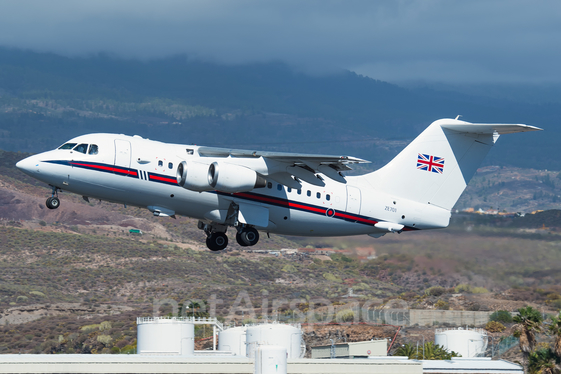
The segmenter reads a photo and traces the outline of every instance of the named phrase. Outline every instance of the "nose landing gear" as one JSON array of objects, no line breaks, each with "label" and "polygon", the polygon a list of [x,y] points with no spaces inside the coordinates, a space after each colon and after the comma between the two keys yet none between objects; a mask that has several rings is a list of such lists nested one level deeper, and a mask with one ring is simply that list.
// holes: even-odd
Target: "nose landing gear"
[{"label": "nose landing gear", "polygon": [[47,208],[52,209],[57,209],[60,205],[60,201],[58,197],[58,192],[59,188],[57,187],[52,187],[52,196],[50,197],[46,200],[46,204]]}]

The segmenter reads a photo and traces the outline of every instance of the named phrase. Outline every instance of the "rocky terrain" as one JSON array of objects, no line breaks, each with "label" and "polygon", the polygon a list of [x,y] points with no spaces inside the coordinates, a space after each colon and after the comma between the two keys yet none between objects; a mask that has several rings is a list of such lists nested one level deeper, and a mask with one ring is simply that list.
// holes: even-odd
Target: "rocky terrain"
[{"label": "rocky terrain", "polygon": [[[394,337],[398,327],[345,322],[344,312],[353,304],[371,302],[378,308],[388,308],[397,303],[413,309],[478,311],[514,310],[530,304],[547,314],[561,309],[561,251],[559,211],[548,211],[519,217],[466,213],[454,215],[451,226],[446,230],[388,235],[378,239],[366,237],[330,238],[291,238],[271,235],[249,251],[233,243],[226,252],[212,253],[204,247],[204,236],[193,220],[182,217],[175,219],[153,217],[147,210],[96,201],[85,202],[81,197],[63,193],[61,208],[55,211],[46,209],[44,202],[50,191],[16,170],[13,165],[26,155],[3,151],[0,158],[0,352],[64,352],[125,353],[134,351],[136,334],[135,317],[176,313],[193,300],[202,305],[197,310],[198,315],[215,314],[228,323],[257,322],[265,316],[283,321],[304,323],[307,346],[328,344],[330,340],[345,341]],[[462,201],[490,200],[520,186],[500,183],[518,173],[518,181],[528,187],[517,194],[525,198],[529,209],[548,207],[545,195],[528,197],[529,191],[539,185],[555,194],[559,184],[556,172],[496,169],[495,173],[486,169],[476,175],[474,186]],[[432,327],[408,327],[400,329],[395,343],[419,341],[419,335],[431,340]],[[326,299],[342,317],[337,322],[323,321],[327,310],[313,303]],[[209,329],[197,329],[197,348],[209,347]],[[310,316],[323,323],[308,325]],[[130,234],[132,228],[142,230],[142,235]]]}]

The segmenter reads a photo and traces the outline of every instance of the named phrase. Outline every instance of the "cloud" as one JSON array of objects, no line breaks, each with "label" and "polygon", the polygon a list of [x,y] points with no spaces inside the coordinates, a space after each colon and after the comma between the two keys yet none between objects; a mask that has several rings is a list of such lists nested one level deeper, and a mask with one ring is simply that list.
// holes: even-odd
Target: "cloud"
[{"label": "cloud", "polygon": [[318,73],[343,68],[384,80],[437,80],[450,82],[475,81],[537,82],[544,81],[561,82],[559,68],[561,50],[557,46],[561,36],[561,2],[554,0],[525,1],[521,0],[491,0],[455,1],[440,0],[354,1],[262,1],[252,0],[230,1],[153,1],[139,0],[76,2],[78,1],[5,1],[0,4],[0,45],[50,52],[73,56],[107,52],[123,57],[149,59],[185,53],[193,58],[231,64],[280,60],[310,72]]}]

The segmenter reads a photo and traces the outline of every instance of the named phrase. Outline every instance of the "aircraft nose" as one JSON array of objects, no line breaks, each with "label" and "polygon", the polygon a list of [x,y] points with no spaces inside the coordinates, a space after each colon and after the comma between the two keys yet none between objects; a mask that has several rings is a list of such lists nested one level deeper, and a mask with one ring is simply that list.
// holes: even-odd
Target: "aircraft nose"
[{"label": "aircraft nose", "polygon": [[32,173],[38,169],[38,165],[39,163],[36,157],[32,156],[27,158],[26,158],[16,163],[16,167],[22,171],[28,174]]}]

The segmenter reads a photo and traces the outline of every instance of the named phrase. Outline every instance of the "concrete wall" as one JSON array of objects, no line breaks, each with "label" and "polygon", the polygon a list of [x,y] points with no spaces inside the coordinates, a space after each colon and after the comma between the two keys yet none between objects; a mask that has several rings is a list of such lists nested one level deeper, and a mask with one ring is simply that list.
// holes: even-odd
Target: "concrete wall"
[{"label": "concrete wall", "polygon": [[485,325],[489,320],[489,316],[494,312],[488,311],[464,311],[442,310],[426,310],[404,309],[377,309],[368,311],[369,322],[382,323],[400,326],[412,326],[417,324],[421,326],[429,326],[446,323],[455,326],[464,326],[468,325],[479,326]]}]

